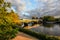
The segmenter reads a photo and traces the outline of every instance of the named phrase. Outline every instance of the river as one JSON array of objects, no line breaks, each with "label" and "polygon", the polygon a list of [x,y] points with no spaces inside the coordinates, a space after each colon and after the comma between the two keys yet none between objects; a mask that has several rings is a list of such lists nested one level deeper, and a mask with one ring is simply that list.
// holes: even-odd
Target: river
[{"label": "river", "polygon": [[31,30],[38,33],[43,33],[44,34],[56,36],[60,36],[60,24],[41,24],[37,26],[35,25],[37,27],[33,27],[33,26],[29,29]]}]

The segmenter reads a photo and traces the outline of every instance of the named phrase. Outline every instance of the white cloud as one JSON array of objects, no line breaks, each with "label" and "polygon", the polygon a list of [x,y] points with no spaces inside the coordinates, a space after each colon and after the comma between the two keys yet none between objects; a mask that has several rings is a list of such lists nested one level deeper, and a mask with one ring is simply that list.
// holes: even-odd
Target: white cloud
[{"label": "white cloud", "polygon": [[35,0],[39,2],[39,1],[43,2],[47,2],[49,0]]},{"label": "white cloud", "polygon": [[[60,15],[60,12],[59,12],[60,11],[60,0],[34,0],[37,1],[39,4],[38,4],[39,8],[34,10],[32,10],[27,13],[31,13],[31,16],[33,14],[33,15],[37,15],[38,16],[39,13],[39,16],[42,16],[42,15]],[[41,1],[45,5],[42,7],[42,9],[40,7],[41,6]],[[34,13],[34,14],[33,13]]]},{"label": "white cloud", "polygon": [[9,2],[13,5],[11,6],[15,6],[17,12],[19,12],[25,9],[25,2],[21,0],[6,0],[4,1]]}]

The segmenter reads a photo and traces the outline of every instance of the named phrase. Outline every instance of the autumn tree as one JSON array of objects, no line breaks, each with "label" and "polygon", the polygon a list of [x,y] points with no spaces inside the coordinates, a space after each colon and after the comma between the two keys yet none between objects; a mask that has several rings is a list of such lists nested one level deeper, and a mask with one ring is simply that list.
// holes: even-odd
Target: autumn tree
[{"label": "autumn tree", "polygon": [[10,39],[15,37],[17,32],[18,32],[18,27],[17,29],[15,25],[17,24],[13,23],[14,18],[16,20],[18,20],[18,15],[15,14],[15,11],[14,14],[11,10],[11,12],[6,12],[8,11],[7,8],[11,8],[11,4],[8,2],[4,2],[4,0],[0,0],[0,40],[10,40]]}]

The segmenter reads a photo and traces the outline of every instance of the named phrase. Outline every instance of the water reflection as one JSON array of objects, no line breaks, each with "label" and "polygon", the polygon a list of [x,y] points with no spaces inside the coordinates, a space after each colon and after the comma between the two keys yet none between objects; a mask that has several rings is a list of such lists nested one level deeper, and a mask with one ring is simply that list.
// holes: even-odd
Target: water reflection
[{"label": "water reflection", "polygon": [[41,25],[40,25],[34,28],[31,28],[30,30],[40,33],[51,35],[60,36],[60,24],[43,24]]},{"label": "water reflection", "polygon": [[50,23],[52,24],[48,23],[43,23],[42,26],[50,28],[50,27],[54,27],[54,24]]}]

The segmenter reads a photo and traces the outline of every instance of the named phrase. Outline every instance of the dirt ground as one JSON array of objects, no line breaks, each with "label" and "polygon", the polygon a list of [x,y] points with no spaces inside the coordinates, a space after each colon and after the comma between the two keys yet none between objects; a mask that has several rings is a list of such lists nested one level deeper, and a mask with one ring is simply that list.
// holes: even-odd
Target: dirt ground
[{"label": "dirt ground", "polygon": [[11,40],[38,40],[38,39],[33,37],[21,32],[19,32],[17,36],[13,39]]}]

